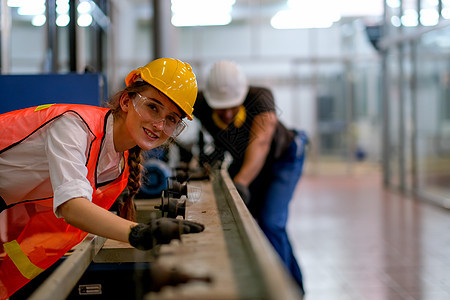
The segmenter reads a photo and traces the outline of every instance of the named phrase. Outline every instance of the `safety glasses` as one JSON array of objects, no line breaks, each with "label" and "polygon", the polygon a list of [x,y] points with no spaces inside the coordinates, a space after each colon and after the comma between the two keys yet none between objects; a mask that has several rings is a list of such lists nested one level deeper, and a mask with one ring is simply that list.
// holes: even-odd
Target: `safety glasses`
[{"label": "safety glasses", "polygon": [[175,138],[188,126],[181,120],[180,116],[166,108],[160,103],[156,101],[136,93],[136,97],[132,100],[134,108],[144,121],[151,122],[155,124],[163,122],[163,132],[167,135]]}]

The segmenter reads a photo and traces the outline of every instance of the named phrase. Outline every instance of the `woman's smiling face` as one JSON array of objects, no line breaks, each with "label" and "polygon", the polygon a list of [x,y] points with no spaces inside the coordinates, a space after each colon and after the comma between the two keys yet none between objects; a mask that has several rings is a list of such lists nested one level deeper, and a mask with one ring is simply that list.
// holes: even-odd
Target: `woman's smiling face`
[{"label": "woman's smiling face", "polygon": [[[132,99],[130,95],[124,95],[123,105],[127,108],[123,109],[126,113],[125,125],[129,135],[136,145],[145,151],[161,146],[170,136],[170,131],[168,131],[166,123],[170,120],[179,120],[181,116],[180,109],[166,96],[153,87],[151,85],[147,90],[134,95]],[[154,109],[155,102],[159,108],[158,112],[160,117],[156,118],[149,118],[149,115],[143,110],[149,110]],[[147,102],[151,102],[153,104],[149,107]]]}]

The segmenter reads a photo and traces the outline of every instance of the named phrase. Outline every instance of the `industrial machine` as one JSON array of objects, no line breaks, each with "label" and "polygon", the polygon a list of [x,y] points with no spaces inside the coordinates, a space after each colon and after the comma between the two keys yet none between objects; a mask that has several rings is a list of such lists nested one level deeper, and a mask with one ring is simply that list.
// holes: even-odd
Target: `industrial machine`
[{"label": "industrial machine", "polygon": [[[180,241],[173,241],[169,244],[158,246],[148,251],[140,251],[127,244],[90,235],[67,255],[65,259],[40,285],[28,299],[88,299],[112,299],[198,299],[302,299],[300,292],[262,232],[245,206],[225,169],[212,169],[207,179],[188,181],[179,181],[174,177],[168,179],[168,189],[163,192],[160,198],[136,200],[139,222],[146,222],[154,217],[171,216],[199,222],[205,225],[204,232],[182,236]],[[191,191],[195,192],[195,197],[191,197]]]}]

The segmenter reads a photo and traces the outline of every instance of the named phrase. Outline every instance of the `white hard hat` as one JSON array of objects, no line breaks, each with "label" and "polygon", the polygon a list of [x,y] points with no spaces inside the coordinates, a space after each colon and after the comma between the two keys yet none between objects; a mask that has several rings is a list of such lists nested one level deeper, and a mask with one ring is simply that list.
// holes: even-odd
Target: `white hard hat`
[{"label": "white hard hat", "polygon": [[210,107],[214,109],[224,109],[234,107],[241,105],[244,101],[248,91],[248,83],[245,74],[237,64],[231,61],[219,61],[214,64],[210,71],[207,81],[204,93],[205,99]]}]

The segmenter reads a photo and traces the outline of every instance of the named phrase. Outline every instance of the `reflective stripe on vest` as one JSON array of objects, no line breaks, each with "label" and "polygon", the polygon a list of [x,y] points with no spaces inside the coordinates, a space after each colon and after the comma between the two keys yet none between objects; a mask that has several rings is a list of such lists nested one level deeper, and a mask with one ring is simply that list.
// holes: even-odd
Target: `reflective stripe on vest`
[{"label": "reflective stripe on vest", "polygon": [[3,244],[4,249],[6,253],[11,259],[17,268],[24,277],[31,280],[45,270],[42,269],[33,264],[20,247],[19,243],[15,240]]}]

